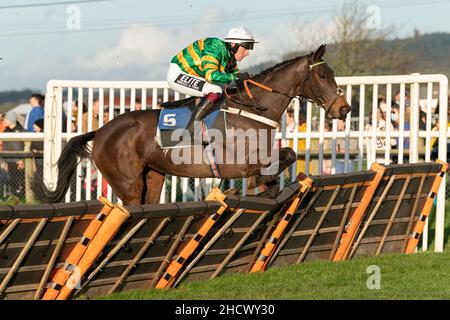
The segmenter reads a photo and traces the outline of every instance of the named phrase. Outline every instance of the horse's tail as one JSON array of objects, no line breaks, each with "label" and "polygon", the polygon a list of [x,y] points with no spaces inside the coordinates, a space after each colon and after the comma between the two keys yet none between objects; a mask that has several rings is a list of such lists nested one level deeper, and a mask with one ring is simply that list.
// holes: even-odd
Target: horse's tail
[{"label": "horse's tail", "polygon": [[87,143],[95,138],[95,130],[71,139],[66,145],[62,151],[57,163],[58,169],[58,177],[56,189],[53,191],[47,188],[42,179],[33,179],[32,185],[32,189],[37,199],[38,199],[45,203],[53,203],[62,202],[69,187],[71,179],[76,170],[78,164],[81,159],[87,158],[91,159],[91,154],[87,144]]}]

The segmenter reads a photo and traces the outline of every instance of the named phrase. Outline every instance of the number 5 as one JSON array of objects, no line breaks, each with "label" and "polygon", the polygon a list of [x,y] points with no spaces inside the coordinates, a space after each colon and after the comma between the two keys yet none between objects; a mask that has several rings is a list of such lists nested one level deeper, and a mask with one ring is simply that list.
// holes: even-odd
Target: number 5
[{"label": "number 5", "polygon": [[164,125],[169,126],[176,126],[176,117],[175,119],[176,114],[165,114],[164,117],[163,121]]}]

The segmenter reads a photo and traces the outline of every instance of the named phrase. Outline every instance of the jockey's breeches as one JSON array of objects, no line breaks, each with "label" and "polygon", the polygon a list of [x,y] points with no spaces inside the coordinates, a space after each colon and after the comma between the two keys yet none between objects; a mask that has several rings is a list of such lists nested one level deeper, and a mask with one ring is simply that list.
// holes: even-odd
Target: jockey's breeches
[{"label": "jockey's breeches", "polygon": [[190,95],[188,96],[202,97],[211,93],[222,94],[222,88],[218,85],[213,84],[208,82],[203,78],[189,74],[181,70],[179,66],[175,63],[171,63],[168,70],[167,75],[167,80],[170,87],[174,90],[183,94]]}]

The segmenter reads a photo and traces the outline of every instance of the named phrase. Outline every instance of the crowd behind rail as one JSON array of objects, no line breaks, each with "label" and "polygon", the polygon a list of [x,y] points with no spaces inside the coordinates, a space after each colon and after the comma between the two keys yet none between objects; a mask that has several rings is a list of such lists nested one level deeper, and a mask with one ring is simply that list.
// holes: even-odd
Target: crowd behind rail
[{"label": "crowd behind rail", "polygon": [[[0,202],[12,199],[19,201],[25,201],[29,183],[28,177],[35,175],[43,176],[43,141],[35,141],[28,143],[20,141],[0,141]],[[44,132],[44,108],[45,96],[35,92],[29,98],[29,104],[23,104],[5,113],[0,115],[0,132],[4,133],[13,132]],[[88,127],[95,130],[119,114],[118,108],[114,108],[114,115],[109,114],[111,109],[104,103],[105,107],[101,109],[98,98],[92,101],[92,119],[90,123],[87,105],[83,103],[79,105],[78,101],[73,101],[70,122],[67,121],[66,111],[63,115],[62,131],[67,132],[67,123],[71,124],[71,132],[87,132]],[[323,174],[351,172],[359,169],[355,165],[359,147],[357,139],[350,139],[348,144],[341,138],[337,138],[335,145],[336,162],[332,169],[332,162],[329,156],[324,156],[322,166]],[[400,126],[400,92],[396,92],[391,103],[391,114],[387,116],[387,102],[384,96],[378,96],[376,127],[376,132],[385,132],[388,125],[391,132],[398,131]],[[285,124],[286,132],[306,132],[306,103],[301,103],[298,116],[292,107],[288,108],[285,117]],[[399,148],[399,139],[391,137],[389,142],[383,137],[376,137],[376,162],[385,163],[384,151],[389,143],[391,151]],[[305,161],[306,139],[298,139],[298,153],[297,172],[305,172]],[[410,112],[408,96],[405,94],[404,130],[408,131],[410,127]],[[432,131],[438,131],[438,121],[439,105],[432,108]],[[427,113],[421,108],[419,118],[419,130],[426,130]],[[436,160],[438,152],[437,138],[431,138],[431,160]],[[372,132],[372,111],[366,115],[364,131]],[[325,139],[323,147],[325,155],[333,153],[331,139]],[[276,147],[293,146],[293,139],[284,139],[276,141]],[[97,177],[95,167],[91,174],[91,191],[93,195],[97,184]],[[311,131],[319,131],[319,124],[318,115],[313,115],[312,120]],[[345,131],[346,121],[337,120],[337,131]],[[143,109],[140,98],[136,98],[132,109],[139,110]],[[84,188],[83,192],[87,192],[85,180],[87,167],[83,165],[82,176]],[[407,154],[409,147],[409,139],[405,137],[402,146]],[[398,163],[397,155],[394,150],[390,157],[391,163]],[[324,130],[332,131],[332,122],[326,120]],[[311,165],[317,166],[318,160],[311,158],[309,173],[313,172]],[[343,156],[347,151],[351,155],[347,167]],[[102,194],[106,197],[107,185],[104,180],[102,186]],[[358,121],[351,121],[351,129],[356,130],[358,126]],[[299,119],[297,130],[294,120],[297,115]],[[125,111],[130,111],[130,98]],[[370,147],[369,139],[366,138],[366,146]],[[357,120],[357,116],[354,111],[352,119]],[[294,172],[287,172],[287,177],[291,176]],[[162,101],[158,99],[158,108]],[[418,153],[424,153],[423,147]],[[310,149],[315,149],[313,143]]]}]

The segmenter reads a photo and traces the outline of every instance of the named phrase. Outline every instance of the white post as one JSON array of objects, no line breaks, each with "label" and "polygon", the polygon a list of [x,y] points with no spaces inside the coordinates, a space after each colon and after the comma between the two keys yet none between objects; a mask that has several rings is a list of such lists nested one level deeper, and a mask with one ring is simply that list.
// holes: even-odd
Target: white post
[{"label": "white post", "polygon": [[399,129],[398,150],[398,164],[403,164],[404,144],[404,126],[405,104],[405,84],[401,82],[400,87],[400,111],[399,115],[400,117],[399,125]]},{"label": "white post", "polygon": [[[282,134],[281,141],[281,147],[286,147],[288,146],[286,124],[286,116],[287,112],[285,111],[282,116],[281,123],[281,136]],[[279,174],[280,180],[279,185],[280,183],[280,189],[283,189],[285,185],[284,178],[284,171]],[[246,195],[246,193],[242,195]]]},{"label": "white post", "polygon": [[[82,133],[83,133],[82,123],[83,123],[82,119],[83,93],[83,88],[79,86],[78,91],[78,104],[77,125],[77,133],[81,134]],[[76,201],[80,201],[81,199],[81,195],[82,183],[81,179],[82,175],[82,164],[80,161],[77,166],[76,173],[76,192],[75,197]],[[83,129],[86,130],[86,128]]]},{"label": "white post", "polygon": [[293,141],[293,151],[295,152],[296,156],[296,160],[292,165],[292,171],[291,182],[293,182],[296,180],[298,164],[297,157],[298,159],[298,137],[299,121],[300,105],[299,100],[300,99],[296,98],[293,100],[294,112],[294,127],[293,136],[294,134]]},{"label": "white post", "polygon": [[390,155],[391,149],[391,123],[392,101],[392,86],[389,82],[386,87],[386,121],[385,119],[386,125],[386,142],[385,147],[386,145],[385,154],[385,164],[388,165],[391,163]]},{"label": "white post", "polygon": [[[114,105],[115,107],[114,98],[114,88],[109,88],[109,121],[111,121],[114,117]],[[107,199],[111,201],[112,201],[112,189],[110,185],[108,183],[107,190]]]},{"label": "white post", "polygon": [[311,133],[312,113],[312,103],[308,101],[307,103],[306,122],[306,142],[305,146],[306,150],[305,159],[305,173],[307,176],[310,175],[310,165],[311,159],[310,161],[311,147]]},{"label": "white post", "polygon": [[[363,84],[364,85],[360,85],[360,92],[359,113],[359,124],[358,131],[359,129],[358,146],[358,171],[362,171],[363,168],[362,163],[363,165],[364,151],[364,139],[363,134],[365,130],[364,118],[365,116],[365,85]],[[366,155],[369,157],[369,154]]]},{"label": "white post", "polygon": [[419,83],[412,83],[410,89],[411,87],[411,91],[410,98],[411,96],[410,107],[410,126],[409,131],[410,129],[409,158],[409,163],[418,163],[418,147],[419,117]]},{"label": "white post", "polygon": [[[73,99],[73,88],[69,86],[68,90],[67,105],[67,110],[66,114],[67,118],[66,126],[67,130],[67,138],[66,142],[70,140],[72,135],[72,125],[71,127],[72,119]],[[71,189],[69,185],[68,191],[67,189],[65,200],[66,202],[70,202],[71,198]]]},{"label": "white post", "polygon": [[59,97],[63,94],[59,92],[62,88],[53,86],[52,80],[47,83],[47,90],[45,99],[44,114],[45,112],[44,125],[46,129],[44,133],[44,171],[43,175],[44,183],[52,190],[56,189],[58,171],[57,170],[56,163],[61,151],[62,119],[62,106],[58,105],[60,101]]},{"label": "white post", "polygon": [[376,134],[378,130],[377,128],[378,102],[378,85],[374,83],[373,87],[372,106],[372,120],[371,127],[372,125],[371,131],[372,129],[371,144],[370,142],[371,148],[371,152],[370,163],[368,160],[368,167],[369,169],[373,162],[376,162],[377,156],[376,152],[377,150],[377,141]]},{"label": "white post", "polygon": [[[345,131],[345,157],[344,172],[347,173],[349,172],[349,167],[350,161],[352,161],[350,158],[350,141],[351,119],[351,111],[347,114],[346,118]],[[352,94],[352,87],[351,85],[347,85],[346,92],[346,99],[349,104],[351,104]]]},{"label": "white post", "polygon": [[[443,75],[439,84],[440,88],[439,105],[439,152],[438,156],[440,160],[447,162],[447,126],[448,98],[448,78]],[[446,175],[445,173],[437,197],[436,220],[435,243],[435,252],[442,252],[444,247],[445,209],[445,189]]]},{"label": "white post", "polygon": [[324,153],[324,138],[325,116],[325,112],[323,108],[320,108],[319,131],[319,143],[318,172],[319,175],[323,174],[324,169],[323,171]]},{"label": "white post", "polygon": [[337,143],[336,138],[337,140],[337,119],[333,119],[332,122],[332,132],[331,151],[331,174],[336,174],[336,157]]}]

